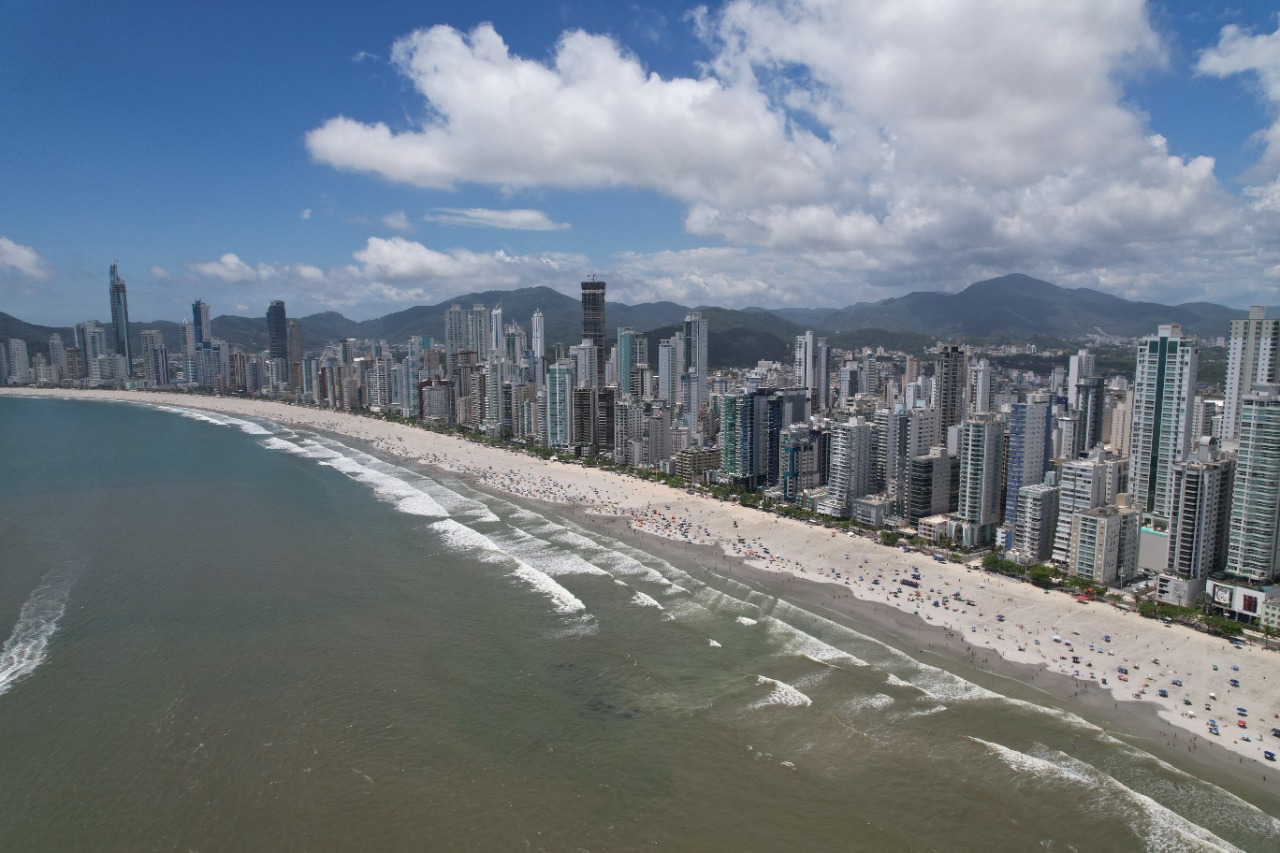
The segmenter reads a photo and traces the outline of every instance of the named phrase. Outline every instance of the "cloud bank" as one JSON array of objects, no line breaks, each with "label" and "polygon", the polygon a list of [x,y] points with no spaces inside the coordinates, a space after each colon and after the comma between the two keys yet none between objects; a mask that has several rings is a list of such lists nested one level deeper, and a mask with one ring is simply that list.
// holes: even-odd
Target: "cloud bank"
[{"label": "cloud bank", "polygon": [[[1271,216],[1280,212],[1280,120],[1260,131],[1264,152],[1243,200],[1222,188],[1210,157],[1178,155],[1126,96],[1123,83],[1134,74],[1162,74],[1167,53],[1140,0],[1085,0],[1064,4],[1011,4],[989,0],[739,0],[691,19],[708,52],[699,76],[662,77],[612,37],[566,31],[546,60],[517,57],[489,24],[464,32],[444,25],[413,32],[394,43],[391,62],[422,98],[422,115],[404,127],[338,115],[306,134],[307,148],[316,162],[434,191],[481,184],[510,192],[626,188],[654,191],[683,203],[685,232],[708,241],[707,249],[608,259],[621,278],[676,299],[698,292],[725,305],[788,299],[838,305],[921,287],[955,288],[980,278],[1020,269],[1067,285],[1102,286],[1124,295],[1171,300],[1205,297],[1226,286],[1260,300],[1273,297],[1280,253]],[[1280,32],[1258,36],[1229,26],[1196,65],[1200,74],[1255,79],[1273,115],[1280,111]],[[428,216],[433,221],[548,230],[535,211],[440,210]],[[421,254],[407,267],[358,258],[371,270],[411,269],[428,278],[466,264],[456,252],[437,259]],[[364,255],[412,252],[371,242]]]}]

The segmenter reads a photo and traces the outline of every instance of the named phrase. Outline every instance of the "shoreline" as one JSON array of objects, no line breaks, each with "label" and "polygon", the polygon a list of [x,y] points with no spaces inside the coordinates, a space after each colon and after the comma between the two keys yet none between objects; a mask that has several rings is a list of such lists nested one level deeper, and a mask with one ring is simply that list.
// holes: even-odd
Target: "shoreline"
[{"label": "shoreline", "polygon": [[[1222,639],[1175,628],[1100,603],[1078,604],[1070,597],[953,564],[921,563],[922,556],[777,516],[621,474],[550,461],[404,425],[346,413],[262,400],[167,393],[24,388],[0,390],[10,396],[108,400],[201,409],[295,426],[363,444],[370,452],[409,467],[418,465],[453,476],[484,492],[546,504],[551,510],[679,564],[692,563],[709,572],[740,581],[883,639],[930,664],[969,670],[960,675],[1069,711],[1170,763],[1237,794],[1273,815],[1280,814],[1280,765],[1262,760],[1262,749],[1280,751],[1280,739],[1268,734],[1280,721],[1280,654],[1252,646],[1237,651]],[[894,574],[904,577],[918,563],[924,603],[911,604],[891,594]],[[1235,706],[1248,706],[1248,743],[1237,738]],[[975,606],[932,607],[951,591],[958,591]],[[1216,717],[1227,731],[1215,739],[1206,732],[1205,717]],[[1131,669],[1128,683],[1117,680],[1117,665]],[[1180,696],[1194,697],[1191,707],[1179,704]],[[1241,681],[1239,690],[1227,686],[1231,676]],[[1155,696],[1158,687],[1170,691],[1168,699]],[[1006,609],[1009,614],[1003,624],[994,617]]]}]

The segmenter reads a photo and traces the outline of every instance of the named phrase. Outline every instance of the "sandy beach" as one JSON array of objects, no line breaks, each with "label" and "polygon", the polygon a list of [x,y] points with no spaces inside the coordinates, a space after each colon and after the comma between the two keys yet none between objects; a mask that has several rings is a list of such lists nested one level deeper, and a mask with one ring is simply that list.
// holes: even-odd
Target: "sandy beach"
[{"label": "sandy beach", "polygon": [[[140,392],[23,389],[0,390],[1,394],[104,399],[198,408],[344,436],[400,462],[451,472],[485,490],[554,504],[604,526],[612,534],[640,537],[659,553],[675,547],[684,558],[785,595],[805,607],[820,608],[901,639],[904,647],[1004,679],[1015,680],[1115,733],[1144,738],[1144,748],[1163,738],[1153,753],[1177,751],[1191,763],[1230,772],[1275,804],[1280,788],[1280,765],[1264,761],[1263,750],[1280,751],[1280,739],[1269,732],[1280,725],[1280,653],[1251,643],[1237,649],[1225,640],[1160,623],[1100,602],[1079,603],[1069,596],[874,542],[628,476],[565,462],[553,462],[403,425],[345,413],[258,400]],[[1209,735],[1207,720],[1217,719],[1221,734]],[[898,584],[918,573],[918,589]],[[1160,719],[1144,727],[1153,712]]]}]

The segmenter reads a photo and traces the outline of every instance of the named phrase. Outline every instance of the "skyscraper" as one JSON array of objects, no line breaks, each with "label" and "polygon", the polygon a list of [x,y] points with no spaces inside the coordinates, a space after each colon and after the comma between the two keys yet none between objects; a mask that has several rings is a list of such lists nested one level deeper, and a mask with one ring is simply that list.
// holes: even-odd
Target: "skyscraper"
[{"label": "skyscraper", "polygon": [[462,348],[473,350],[477,355],[478,360],[482,361],[486,360],[492,335],[491,328],[491,316],[485,305],[481,303],[475,303],[466,313],[465,319],[466,339],[466,345]]},{"label": "skyscraper", "polygon": [[1191,446],[1192,408],[1197,378],[1198,350],[1194,342],[1182,337],[1180,325],[1161,325],[1156,335],[1145,337],[1139,342],[1134,379],[1134,397],[1130,443],[1129,477],[1135,505],[1146,523],[1162,526],[1171,514],[1171,481],[1173,464],[1186,458]]},{"label": "skyscraper", "polygon": [[14,384],[30,384],[33,380],[27,345],[24,339],[11,338],[8,342],[9,364],[9,383]]},{"label": "skyscraper", "polygon": [[701,312],[691,312],[685,316],[683,323],[684,366],[684,375],[682,393],[686,417],[694,422],[701,410],[708,402],[707,380],[709,376],[708,353],[708,325]]},{"label": "skyscraper", "polygon": [[593,278],[581,283],[582,333],[582,339],[597,348],[597,378],[595,385],[601,388],[604,384],[604,371],[606,354],[605,319],[605,305],[606,283]]},{"label": "skyscraper", "polygon": [[1053,546],[1053,560],[1065,563],[1069,560],[1072,519],[1076,513],[1102,506],[1115,498],[1119,491],[1123,463],[1119,460],[1109,459],[1103,451],[1095,449],[1088,458],[1069,461],[1063,464],[1059,472],[1060,483],[1058,519]]},{"label": "skyscraper", "polygon": [[466,315],[460,304],[452,304],[445,314],[445,341],[446,351],[451,360],[460,351],[468,348],[466,341]]},{"label": "skyscraper", "polygon": [[806,389],[810,414],[823,412],[828,408],[829,400],[828,349],[825,338],[816,338],[811,330],[795,338],[794,359],[794,371],[797,384]]},{"label": "skyscraper", "polygon": [[1006,482],[1005,487],[1004,526],[1010,536],[1004,547],[1012,547],[1013,530],[1017,522],[1021,488],[1043,482],[1048,458],[1051,417],[1051,405],[1047,394],[1034,394],[1025,401],[1012,404],[1010,408]]},{"label": "skyscraper", "polygon": [[500,352],[503,350],[503,314],[501,302],[491,311],[490,324],[490,338],[485,345],[485,353]]},{"label": "skyscraper", "polygon": [[192,309],[192,322],[195,334],[195,347],[199,349],[208,347],[212,341],[210,314],[209,305],[198,299],[193,302]]},{"label": "skyscraper", "polygon": [[68,361],[64,343],[59,333],[53,333],[50,338],[49,345],[49,355],[50,363],[57,375],[57,382],[67,378]]},{"label": "skyscraper", "polygon": [[817,512],[837,518],[848,518],[852,499],[868,495],[871,491],[872,451],[873,436],[871,425],[861,417],[832,425],[828,485],[825,497],[818,501]]},{"label": "skyscraper", "polygon": [[1069,357],[1068,362],[1068,372],[1066,382],[1066,393],[1068,401],[1068,408],[1074,411],[1077,407],[1077,400],[1078,386],[1081,380],[1095,375],[1095,357],[1086,349],[1080,349],[1077,354]]},{"label": "skyscraper", "polygon": [[543,314],[540,309],[535,309],[531,322],[531,349],[536,359],[545,357],[545,323]]},{"label": "skyscraper", "polygon": [[1241,403],[1244,396],[1252,391],[1256,385],[1280,382],[1280,319],[1266,319],[1264,307],[1254,306],[1249,309],[1248,319],[1231,320],[1227,373],[1224,389],[1224,403],[1222,433],[1222,439],[1234,439],[1238,437],[1241,418]]},{"label": "skyscraper", "polygon": [[1160,600],[1184,606],[1194,606],[1205,587],[1205,578],[1222,568],[1225,560],[1235,461],[1229,457],[1220,457],[1214,450],[1210,439],[1204,439],[1196,448],[1192,457],[1173,466],[1172,497],[1167,564],[1157,584]]},{"label": "skyscraper", "polygon": [[935,364],[934,386],[935,406],[940,411],[941,425],[944,432],[948,427],[960,424],[966,415],[967,369],[967,359],[962,347],[951,345],[939,346]]},{"label": "skyscraper", "polygon": [[617,341],[617,382],[618,392],[621,397],[631,396],[642,397],[645,389],[633,385],[633,373],[636,367],[648,363],[647,346],[647,339],[643,333],[639,333],[628,327],[619,327]]},{"label": "skyscraper", "polygon": [[168,355],[161,331],[155,330],[143,330],[141,334],[143,373],[144,380],[148,388],[162,388],[169,385]]},{"label": "skyscraper", "polygon": [[118,275],[118,265],[114,260],[109,269],[109,290],[113,335],[113,344],[116,353],[124,357],[127,370],[132,371],[132,354],[130,342],[126,286],[124,280]]},{"label": "skyscraper", "polygon": [[268,307],[266,317],[267,321],[268,347],[269,359],[279,359],[287,363],[289,355],[288,350],[288,327],[285,307],[285,303],[281,300],[273,300]]},{"label": "skyscraper", "polygon": [[1241,399],[1239,441],[1236,474],[1231,507],[1225,570],[1227,574],[1250,581],[1269,582],[1280,579],[1280,466],[1280,385],[1259,385]]},{"label": "skyscraper", "polygon": [[1003,426],[992,416],[981,416],[963,422],[960,432],[959,475],[959,499],[955,517],[959,524],[955,526],[957,541],[967,547],[989,544],[993,540],[995,529],[1001,518],[1000,491],[1001,454],[1003,445]]},{"label": "skyscraper", "polygon": [[288,320],[287,344],[290,384],[296,391],[301,389],[303,381],[304,340],[302,326],[298,320]]}]

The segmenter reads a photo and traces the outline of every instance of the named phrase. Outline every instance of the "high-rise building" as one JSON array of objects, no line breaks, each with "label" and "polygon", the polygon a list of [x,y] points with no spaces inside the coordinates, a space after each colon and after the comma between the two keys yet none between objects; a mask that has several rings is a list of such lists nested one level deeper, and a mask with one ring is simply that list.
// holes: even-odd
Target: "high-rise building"
[{"label": "high-rise building", "polygon": [[685,373],[685,348],[683,332],[678,332],[670,338],[661,340],[659,344],[658,363],[658,399],[673,407],[682,403],[681,394]]},{"label": "high-rise building", "polygon": [[594,275],[590,281],[581,282],[582,339],[598,349],[597,360],[597,377],[594,384],[598,387],[604,386],[604,376],[606,340],[605,306],[606,282],[595,280]]},{"label": "high-rise building", "polygon": [[1066,569],[1069,574],[1102,586],[1112,586],[1124,583],[1136,576],[1139,534],[1139,512],[1129,505],[1126,496],[1119,506],[1108,505],[1085,510],[1074,515],[1072,521],[1070,545]]},{"label": "high-rise building", "polygon": [[600,349],[585,338],[580,345],[570,346],[570,358],[573,362],[576,375],[576,387],[597,387],[598,374],[598,362]]},{"label": "high-rise building", "polygon": [[504,333],[502,304],[500,302],[492,311],[490,317],[490,340],[486,342],[485,353],[502,352],[504,347],[504,342],[503,337]]},{"label": "high-rise building", "polygon": [[88,377],[90,373],[90,367],[99,357],[108,354],[107,335],[98,322],[90,320],[75,326],[76,344],[81,353],[81,376]]},{"label": "high-rise building", "polygon": [[1198,349],[1193,341],[1182,337],[1180,326],[1160,325],[1157,334],[1143,338],[1138,345],[1134,382],[1134,397],[1128,473],[1135,507],[1142,513],[1144,523],[1160,528],[1165,525],[1172,509],[1171,493],[1172,465],[1186,458],[1191,448],[1192,407],[1197,379]]},{"label": "high-rise building", "polygon": [[548,366],[543,425],[545,430],[544,445],[556,449],[569,449],[574,439],[572,432],[572,404],[575,381],[573,363],[567,359],[560,359]]},{"label": "high-rise building", "polygon": [[534,354],[535,358],[544,358],[546,345],[545,338],[545,323],[543,314],[540,309],[535,309],[531,322],[531,349]]},{"label": "high-rise building", "polygon": [[288,343],[288,323],[286,314],[285,303],[281,300],[273,300],[268,307],[266,316],[267,324],[269,358],[280,360],[287,363],[289,358]]},{"label": "high-rise building", "polygon": [[1073,411],[1077,409],[1077,402],[1078,386],[1083,378],[1095,376],[1095,357],[1086,349],[1080,349],[1077,354],[1069,357],[1068,362],[1068,371],[1066,379],[1066,392],[1068,409]]},{"label": "high-rise building", "polygon": [[296,320],[289,320],[287,327],[288,338],[287,343],[290,384],[295,391],[301,391],[304,385],[303,376],[303,365],[305,353],[303,331],[300,321]]},{"label": "high-rise building", "polygon": [[1258,385],[1280,382],[1280,319],[1266,319],[1264,307],[1254,306],[1249,309],[1248,319],[1231,320],[1226,381],[1224,385],[1224,401],[1222,438],[1228,440],[1237,439],[1240,429],[1242,399]]},{"label": "high-rise building", "polygon": [[1007,518],[1005,524],[1012,528],[1012,551],[1019,562],[1026,564],[1036,563],[1047,559],[1051,556],[1059,517],[1060,486],[1041,482],[1023,486],[1017,491],[1015,517],[1011,525]]},{"label": "high-rise building", "polygon": [[114,261],[109,268],[109,291],[113,336],[113,345],[116,353],[123,356],[130,370],[132,365],[132,353],[130,341],[128,307],[125,281],[118,275],[118,264]]},{"label": "high-rise building", "polygon": [[684,347],[682,399],[685,415],[691,422],[695,421],[699,413],[709,400],[709,394],[707,384],[710,374],[708,359],[708,323],[701,312],[691,312],[685,316],[683,323],[683,343]]},{"label": "high-rise building", "polygon": [[638,386],[633,375],[637,368],[648,363],[648,341],[645,335],[628,327],[619,327],[617,341],[617,361],[616,366],[618,395],[640,397],[644,396],[644,389]]},{"label": "high-rise building", "polygon": [[1128,458],[1130,446],[1130,436],[1132,425],[1132,389],[1126,391],[1123,399],[1116,402],[1112,409],[1109,447],[1113,454],[1121,458]]},{"label": "high-rise building", "polygon": [[890,409],[877,410],[875,418],[879,438],[875,445],[872,466],[873,488],[878,487],[884,490],[900,511],[906,495],[910,460],[928,453],[930,449],[944,441],[937,409],[897,405]]},{"label": "high-rise building", "polygon": [[806,389],[809,414],[824,412],[829,408],[829,349],[824,338],[816,338],[811,330],[795,338],[794,355],[794,372],[796,384]]},{"label": "high-rise building", "polygon": [[848,518],[852,499],[865,496],[871,492],[871,470],[873,437],[871,424],[859,417],[849,421],[833,424],[831,428],[830,460],[826,495],[817,503],[817,512],[837,518]]},{"label": "high-rise building", "polygon": [[995,530],[1001,519],[1001,454],[1003,447],[1003,425],[991,415],[963,421],[960,431],[960,462],[958,507],[954,517],[958,523],[952,528],[958,534],[952,537],[967,547],[986,545],[993,541]]},{"label": "high-rise building", "polygon": [[971,372],[970,379],[970,388],[969,411],[974,414],[984,414],[992,411],[993,388],[992,383],[992,369],[988,359],[980,359]]},{"label": "high-rise building", "polygon": [[212,340],[210,310],[209,305],[198,299],[193,302],[192,309],[192,323],[194,327],[196,348],[206,348]]},{"label": "high-rise building", "polygon": [[1186,606],[1195,606],[1206,585],[1206,577],[1224,568],[1235,461],[1229,457],[1222,457],[1214,450],[1211,438],[1200,441],[1191,458],[1173,465],[1172,498],[1172,513],[1169,520],[1167,565],[1157,582],[1157,596],[1166,602]]},{"label": "high-rise building", "polygon": [[464,311],[460,304],[454,304],[446,311],[445,320],[445,341],[446,351],[452,363],[452,357],[464,349],[469,349],[466,339],[466,320]]},{"label": "high-rise building", "polygon": [[1116,499],[1121,487],[1124,463],[1109,457],[1100,449],[1096,449],[1086,458],[1064,462],[1059,471],[1059,482],[1060,488],[1058,518],[1053,547],[1053,560],[1063,563],[1067,562],[1069,555],[1072,517],[1078,512],[1102,506]]},{"label": "high-rise building", "polygon": [[721,437],[721,474],[748,490],[755,490],[767,480],[770,465],[769,418],[769,403],[771,395],[768,391],[751,391],[740,394],[728,394],[723,397]]},{"label": "high-rise building", "polygon": [[934,406],[939,410],[941,421],[941,428],[945,431],[948,427],[957,425],[964,421],[966,413],[967,373],[967,357],[962,347],[951,345],[940,345],[935,360],[934,391]]},{"label": "high-rise building", "polygon": [[53,333],[50,338],[49,345],[49,357],[50,363],[56,375],[56,381],[60,382],[68,377],[68,361],[64,343],[59,333]]},{"label": "high-rise building", "polygon": [[492,335],[491,325],[491,316],[485,305],[480,303],[474,303],[472,308],[466,311],[465,322],[465,349],[473,350],[480,361],[486,360],[489,352]]},{"label": "high-rise building", "polygon": [[143,373],[144,382],[148,388],[162,388],[170,385],[168,358],[168,354],[161,331],[155,330],[143,330],[140,335],[142,351]]},{"label": "high-rise building", "polygon": [[1004,525],[1009,534],[1004,544],[1006,548],[1012,546],[1012,531],[1017,522],[1021,488],[1041,483],[1044,479],[1049,453],[1051,416],[1052,412],[1050,400],[1047,394],[1033,394],[1024,402],[1013,403],[1010,407],[1008,426],[1009,439],[1007,452],[1004,512]]},{"label": "high-rise building", "polygon": [[1240,413],[1239,446],[1230,517],[1225,571],[1230,576],[1253,582],[1273,582],[1280,579],[1280,446],[1280,384],[1255,385],[1252,392],[1241,397]]},{"label": "high-rise building", "polygon": [[907,466],[905,494],[901,502],[903,518],[913,523],[929,517],[948,514],[952,507],[952,485],[956,462],[947,452],[945,446],[935,446],[926,454],[912,457]]},{"label": "high-rise building", "polygon": [[33,380],[27,345],[25,339],[11,338],[8,342],[9,374],[8,381],[12,384],[30,384]]},{"label": "high-rise building", "polygon": [[1086,376],[1080,379],[1075,387],[1075,409],[1074,452],[1070,455],[1077,456],[1086,453],[1103,442],[1104,411],[1106,400],[1105,384],[1102,377]]}]

